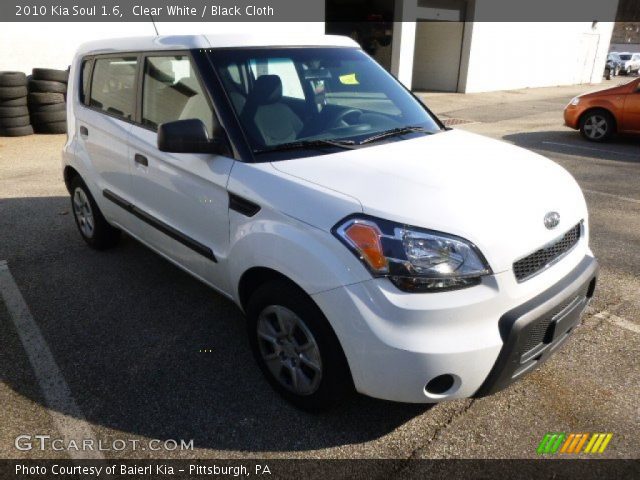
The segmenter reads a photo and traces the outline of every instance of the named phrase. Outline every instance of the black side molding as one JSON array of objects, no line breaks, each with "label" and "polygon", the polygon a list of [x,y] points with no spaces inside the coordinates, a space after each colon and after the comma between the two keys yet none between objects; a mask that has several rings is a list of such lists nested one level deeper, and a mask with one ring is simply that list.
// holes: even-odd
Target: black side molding
[{"label": "black side molding", "polygon": [[252,217],[260,211],[261,207],[258,205],[244,198],[230,192],[229,193],[229,208],[239,213],[248,217]]},{"label": "black side molding", "polygon": [[131,203],[107,189],[103,190],[104,197],[166,235],[175,240],[199,254],[217,263],[217,260],[212,250],[208,247],[161,221],[155,217],[140,209]]}]

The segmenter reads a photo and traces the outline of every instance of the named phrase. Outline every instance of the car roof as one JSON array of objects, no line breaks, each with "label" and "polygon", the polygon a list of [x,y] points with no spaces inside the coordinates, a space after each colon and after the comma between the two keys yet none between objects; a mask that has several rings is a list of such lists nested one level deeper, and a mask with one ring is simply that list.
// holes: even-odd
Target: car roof
[{"label": "car roof", "polygon": [[78,54],[87,54],[110,53],[134,51],[175,50],[221,48],[254,47],[318,46],[353,47],[360,47],[357,43],[349,37],[332,35],[281,35],[275,34],[265,35],[221,34],[203,35],[176,35],[132,37],[98,40],[85,43],[79,47]]}]

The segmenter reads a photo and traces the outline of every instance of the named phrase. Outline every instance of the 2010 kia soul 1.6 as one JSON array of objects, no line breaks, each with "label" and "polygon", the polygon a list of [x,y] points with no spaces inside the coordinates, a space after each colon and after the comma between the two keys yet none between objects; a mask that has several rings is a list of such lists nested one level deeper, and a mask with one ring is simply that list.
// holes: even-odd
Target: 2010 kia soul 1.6
[{"label": "2010 kia soul 1.6", "polygon": [[354,390],[376,398],[417,403],[491,394],[511,384],[545,360],[567,340],[594,292],[598,265],[589,248],[587,208],[580,188],[564,169],[541,156],[501,142],[447,128],[407,90],[348,38],[328,36],[300,38],[233,36],[137,37],[89,43],[80,47],[69,73],[68,139],[63,152],[64,175],[79,232],[89,245],[101,250],[115,245],[122,230],[235,302],[246,313],[249,341],[258,364],[275,390],[301,408],[313,410],[331,406]]}]

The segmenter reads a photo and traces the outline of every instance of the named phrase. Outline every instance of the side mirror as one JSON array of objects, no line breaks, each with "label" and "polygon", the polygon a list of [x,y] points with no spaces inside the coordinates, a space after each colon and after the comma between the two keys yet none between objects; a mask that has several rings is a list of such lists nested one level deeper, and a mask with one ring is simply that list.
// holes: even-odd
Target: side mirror
[{"label": "side mirror", "polygon": [[187,119],[163,123],[158,127],[157,140],[157,145],[159,150],[164,152],[181,153],[198,153],[229,154],[229,148],[223,130],[217,131],[213,138],[209,137],[206,127],[202,121],[198,119]]}]

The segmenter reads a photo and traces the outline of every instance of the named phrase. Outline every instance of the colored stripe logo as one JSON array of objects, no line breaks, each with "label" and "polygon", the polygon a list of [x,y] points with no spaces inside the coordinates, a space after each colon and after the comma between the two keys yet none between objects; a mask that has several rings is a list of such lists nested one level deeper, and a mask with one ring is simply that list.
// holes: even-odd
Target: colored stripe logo
[{"label": "colored stripe logo", "polygon": [[592,454],[600,454],[605,451],[612,437],[612,433],[552,433],[545,434],[536,451],[537,455],[544,455],[560,453],[563,454],[577,454],[581,453]]}]

